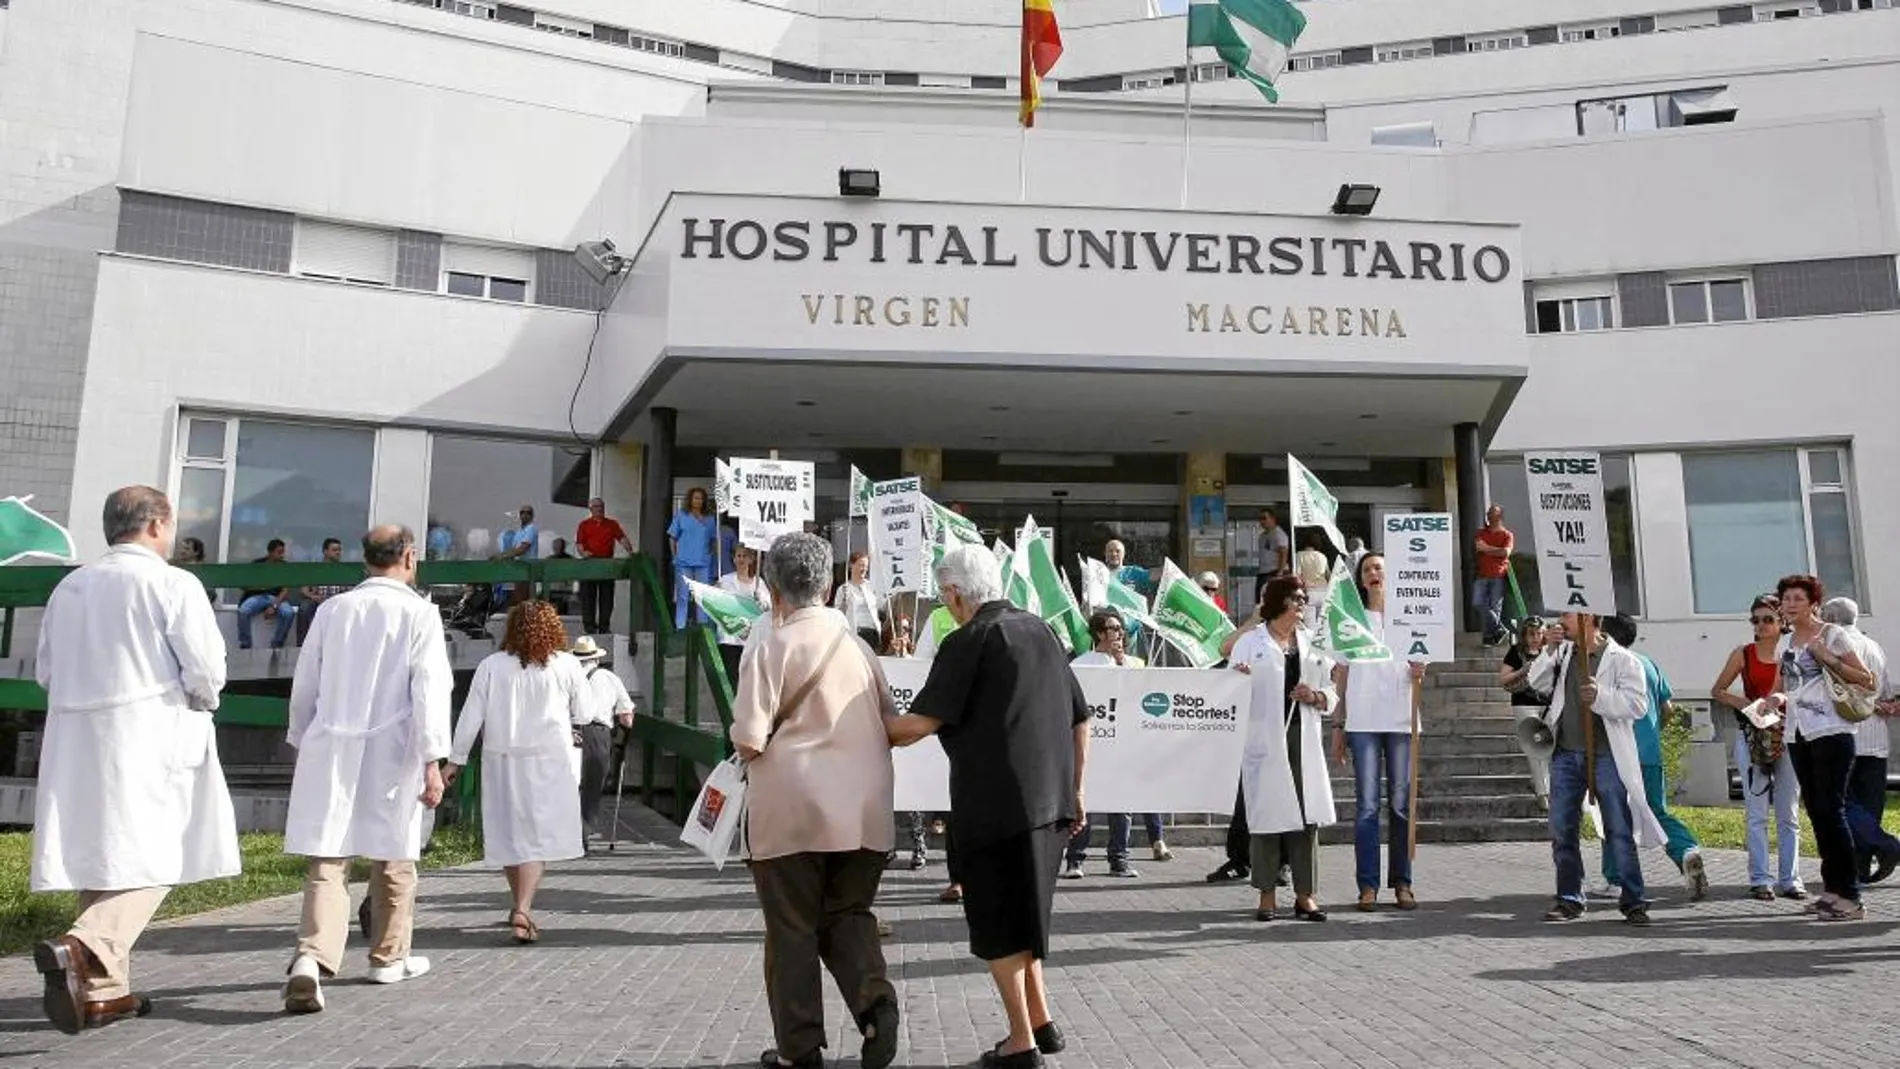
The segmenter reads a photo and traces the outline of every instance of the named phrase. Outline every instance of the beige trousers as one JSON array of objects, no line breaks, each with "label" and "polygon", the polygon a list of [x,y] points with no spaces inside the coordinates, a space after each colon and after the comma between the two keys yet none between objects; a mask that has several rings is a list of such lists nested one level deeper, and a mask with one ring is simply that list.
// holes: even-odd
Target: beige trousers
[{"label": "beige trousers", "polygon": [[79,897],[79,914],[69,934],[83,944],[99,963],[100,973],[86,976],[85,996],[88,1001],[105,1001],[130,995],[129,964],[131,950],[170,890],[169,885],[148,888],[108,891],[81,891]]},{"label": "beige trousers", "polygon": [[[313,957],[325,976],[334,976],[339,970],[353,917],[347,883],[350,859],[311,858],[307,872],[297,954]],[[368,888],[371,905],[371,947],[369,957],[372,965],[398,964],[408,958],[410,950],[417,879],[416,864],[408,861],[373,862]]]}]

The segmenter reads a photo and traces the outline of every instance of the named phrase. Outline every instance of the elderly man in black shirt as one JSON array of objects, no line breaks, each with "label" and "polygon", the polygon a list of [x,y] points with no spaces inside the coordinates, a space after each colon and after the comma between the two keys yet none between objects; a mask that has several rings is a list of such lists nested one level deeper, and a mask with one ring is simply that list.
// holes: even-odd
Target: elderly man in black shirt
[{"label": "elderly man in black shirt", "polygon": [[981,1058],[984,1066],[1013,1069],[1043,1065],[1042,1055],[1061,1051],[1064,1039],[1049,1014],[1041,962],[1047,955],[1054,888],[1065,842],[1075,829],[1086,826],[1081,784],[1088,750],[1090,711],[1060,645],[1045,622],[1002,601],[998,563],[987,548],[967,545],[948,552],[936,570],[941,600],[961,626],[941,644],[926,682],[905,715],[887,721],[892,745],[909,745],[937,733],[950,763],[950,795],[972,952],[988,964],[1008,1018],[1010,1035]]}]

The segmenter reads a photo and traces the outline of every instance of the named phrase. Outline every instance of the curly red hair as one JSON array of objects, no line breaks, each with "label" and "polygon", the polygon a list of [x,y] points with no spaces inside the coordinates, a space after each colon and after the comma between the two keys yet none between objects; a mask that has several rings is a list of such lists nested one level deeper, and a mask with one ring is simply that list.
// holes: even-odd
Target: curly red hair
[{"label": "curly red hair", "polygon": [[509,610],[501,650],[516,656],[524,668],[533,665],[545,666],[552,655],[566,648],[567,637],[557,610],[548,601],[534,600],[517,605]]},{"label": "curly red hair", "polygon": [[1777,582],[1776,597],[1783,600],[1790,589],[1799,589],[1807,595],[1811,608],[1818,609],[1825,599],[1825,586],[1819,578],[1810,574],[1792,574],[1782,578]]}]

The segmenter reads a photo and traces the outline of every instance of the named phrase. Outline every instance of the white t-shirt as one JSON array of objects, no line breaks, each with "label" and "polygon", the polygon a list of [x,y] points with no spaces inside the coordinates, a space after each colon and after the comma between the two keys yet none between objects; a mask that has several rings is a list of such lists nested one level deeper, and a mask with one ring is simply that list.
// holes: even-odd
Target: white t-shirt
[{"label": "white t-shirt", "polygon": [[[1778,648],[1778,656],[1781,667],[1781,686],[1788,699],[1788,718],[1795,732],[1793,741],[1808,740],[1856,732],[1856,726],[1842,719],[1835,711],[1824,668],[1818,659],[1808,650],[1794,651],[1792,634],[1783,637]],[[1833,624],[1824,624],[1818,638],[1836,658],[1856,651],[1856,645],[1844,629]]]},{"label": "white t-shirt", "polygon": [[576,721],[576,727],[594,723],[611,724],[616,714],[633,711],[632,699],[624,684],[612,669],[604,666],[587,665],[583,669],[587,677],[589,719]]},{"label": "white t-shirt", "polygon": [[[1411,687],[1409,662],[1395,656],[1385,661],[1353,663],[1349,665],[1344,701],[1346,709],[1345,727],[1348,732],[1409,733],[1412,723]],[[1367,610],[1367,620],[1374,632],[1385,635],[1388,648],[1402,648],[1402,644],[1395,642],[1380,613]]]},{"label": "white t-shirt", "polygon": [[1097,666],[1135,668],[1145,667],[1146,663],[1141,658],[1131,655],[1124,655],[1122,663],[1118,665],[1107,653],[1092,650],[1075,658],[1071,663],[1076,667],[1088,667]]},{"label": "white t-shirt", "polygon": [[[1876,698],[1885,698],[1891,691],[1891,682],[1887,677],[1888,662],[1883,649],[1872,638],[1855,628],[1848,632],[1856,647],[1856,651],[1863,664],[1872,674],[1876,682]],[[1875,715],[1856,725],[1856,756],[1883,758],[1889,757],[1891,747],[1888,718]]]}]

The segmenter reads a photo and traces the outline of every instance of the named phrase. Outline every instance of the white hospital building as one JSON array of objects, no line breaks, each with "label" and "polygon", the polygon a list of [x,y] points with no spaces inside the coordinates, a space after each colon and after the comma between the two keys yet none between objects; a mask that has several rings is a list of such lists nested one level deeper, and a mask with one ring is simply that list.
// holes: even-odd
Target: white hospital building
[{"label": "white hospital building", "polygon": [[[1119,532],[1139,563],[1225,569],[1247,596],[1259,508],[1285,508],[1285,453],[1306,460],[1343,500],[1343,526],[1370,535],[1385,513],[1444,509],[1470,524],[1492,499],[1527,533],[1524,450],[1580,447],[1605,454],[1617,596],[1683,694],[1700,694],[1747,631],[1747,601],[1785,572],[1811,571],[1859,601],[1891,646],[1900,564],[1885,550],[1900,527],[1900,225],[1900,13],[1894,0],[1314,0],[1275,107],[1208,54],[1184,57],[1184,21],[1136,0],[1055,0],[1066,48],[1033,131],[1017,127],[1018,3],[1001,0],[0,0],[0,494],[30,494],[98,553],[97,505],[110,488],[141,481],[168,489],[213,560],[248,561],[281,536],[299,559],[377,519],[449,531],[455,554],[484,555],[515,507],[535,505],[545,537],[568,536],[594,492],[652,549],[680,492],[710,482],[713,457],[779,454],[818,462],[821,519],[841,513],[848,465],[885,479],[912,472],[990,527],[1033,513],[1072,558]],[[614,284],[597,285],[572,251],[604,237],[631,262]],[[1378,187],[1370,215],[1331,212],[1345,184]]]}]

